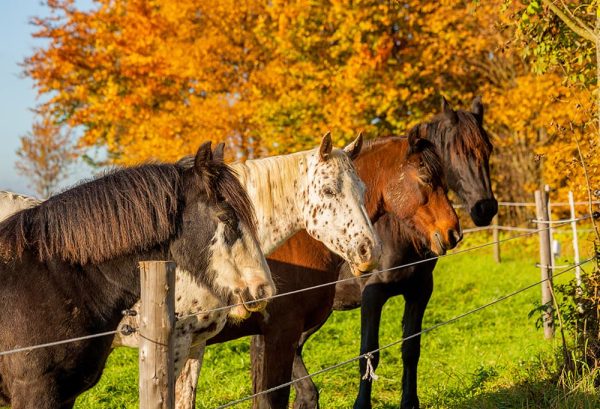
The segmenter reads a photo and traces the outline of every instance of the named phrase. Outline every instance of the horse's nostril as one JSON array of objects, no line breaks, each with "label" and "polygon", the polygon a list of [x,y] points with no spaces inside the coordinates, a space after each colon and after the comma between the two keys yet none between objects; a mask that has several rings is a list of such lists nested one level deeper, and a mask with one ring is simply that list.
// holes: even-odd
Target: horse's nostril
[{"label": "horse's nostril", "polygon": [[358,250],[360,256],[362,260],[367,260],[370,256],[369,244],[366,242],[364,242],[360,244]]},{"label": "horse's nostril", "polygon": [[434,233],[435,241],[438,243],[436,243],[439,248],[439,250],[445,252],[446,247],[444,243],[445,243],[445,241],[442,235],[439,231],[437,231]]},{"label": "horse's nostril", "polygon": [[263,299],[267,297],[267,292],[266,287],[263,283],[262,285],[258,286],[256,293],[256,299]]},{"label": "horse's nostril", "polygon": [[245,303],[249,302],[253,300],[250,290],[247,286],[243,290],[238,293],[238,294],[244,303]]}]

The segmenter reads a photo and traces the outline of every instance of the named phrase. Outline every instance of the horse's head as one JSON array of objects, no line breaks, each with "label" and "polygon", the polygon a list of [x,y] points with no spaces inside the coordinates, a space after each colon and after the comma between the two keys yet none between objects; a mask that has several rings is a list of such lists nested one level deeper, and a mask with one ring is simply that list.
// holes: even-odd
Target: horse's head
[{"label": "horse's head", "polygon": [[367,194],[369,211],[376,216],[385,212],[393,214],[408,228],[418,247],[426,246],[436,254],[441,255],[456,245],[462,237],[458,218],[446,194],[446,184],[440,159],[433,144],[422,138],[413,130],[409,134],[408,138],[392,138],[372,143],[368,152],[357,164],[361,177],[368,181],[369,190]]},{"label": "horse's head", "polygon": [[299,186],[299,194],[302,199],[302,214],[307,232],[349,262],[355,275],[359,275],[376,267],[381,254],[381,243],[374,230],[364,206],[365,186],[356,173],[352,160],[358,156],[362,147],[362,135],[358,136],[356,140],[343,149],[333,149],[329,132],[324,136],[319,148],[311,153],[307,159],[307,179],[304,186]]},{"label": "horse's head", "polygon": [[[179,164],[185,168],[183,183],[183,190],[185,205],[182,214],[182,225],[178,239],[171,246],[171,251],[179,266],[195,275],[198,280],[212,289],[231,304],[242,302],[247,311],[259,311],[265,308],[266,301],[255,301],[274,295],[276,290],[267,264],[256,237],[256,228],[254,211],[245,191],[230,168],[223,161],[221,152],[213,156],[209,142],[200,147],[195,157],[183,159]],[[234,315],[239,314],[244,318],[247,314],[237,308],[232,310]],[[196,258],[191,255],[202,255]]]},{"label": "horse's head", "polygon": [[474,223],[478,226],[488,225],[498,210],[498,205],[492,191],[489,162],[492,151],[492,146],[490,139],[483,126],[484,107],[478,96],[472,103],[471,111],[453,110],[444,98],[442,104],[442,113],[433,118],[432,122],[418,126],[421,136],[433,142],[438,148],[444,162],[449,188],[455,192],[467,208]]}]

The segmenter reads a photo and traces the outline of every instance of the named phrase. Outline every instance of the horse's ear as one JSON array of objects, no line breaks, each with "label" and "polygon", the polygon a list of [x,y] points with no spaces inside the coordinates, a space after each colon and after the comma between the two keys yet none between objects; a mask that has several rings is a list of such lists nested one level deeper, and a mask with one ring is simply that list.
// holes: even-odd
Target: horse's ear
[{"label": "horse's ear", "polygon": [[481,96],[476,96],[473,101],[471,106],[471,110],[474,115],[479,123],[481,126],[483,122],[484,111],[484,107],[482,103]]},{"label": "horse's ear", "polygon": [[445,116],[449,119],[452,124],[456,124],[458,121],[458,116],[457,114],[452,108],[449,104],[445,97],[442,96],[442,111]]},{"label": "horse's ear", "polygon": [[363,145],[363,142],[362,129],[355,140],[344,148],[344,151],[347,153],[351,160],[353,160],[357,158],[360,153],[361,150]]},{"label": "horse's ear", "polygon": [[218,144],[217,145],[213,152],[213,160],[220,162],[224,162],[224,152],[225,144],[226,143],[222,142]]},{"label": "horse's ear", "polygon": [[333,146],[332,147],[331,135],[329,131],[323,136],[319,150],[320,160],[322,161],[326,161],[329,157],[331,153]]},{"label": "horse's ear", "polygon": [[409,143],[409,147],[411,147],[411,148],[415,146],[417,141],[420,137],[419,133],[418,126],[414,126],[409,132],[407,138]]},{"label": "horse's ear", "polygon": [[412,128],[409,132],[407,137],[409,144],[409,153],[415,153],[423,151],[430,143],[429,141],[421,137],[419,126],[417,125]]},{"label": "horse's ear", "polygon": [[200,146],[196,154],[194,162],[194,166],[196,170],[201,171],[205,169],[209,162],[212,162],[213,156],[211,149],[211,141],[207,141]]}]

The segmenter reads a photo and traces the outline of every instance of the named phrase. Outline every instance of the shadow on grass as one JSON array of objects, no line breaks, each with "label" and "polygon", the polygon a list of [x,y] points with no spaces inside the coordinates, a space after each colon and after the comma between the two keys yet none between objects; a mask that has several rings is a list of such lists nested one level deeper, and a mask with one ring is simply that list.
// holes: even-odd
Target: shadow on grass
[{"label": "shadow on grass", "polygon": [[[441,402],[432,406],[427,405],[423,408],[428,408],[469,409],[473,408],[484,409],[510,409],[514,408],[557,409],[591,409],[600,408],[600,396],[597,392],[569,391],[560,387],[548,380],[528,380],[506,388],[498,387],[495,391],[479,390],[472,391],[468,396],[448,398],[449,402],[445,404]],[[384,406],[389,408],[398,406]]]}]

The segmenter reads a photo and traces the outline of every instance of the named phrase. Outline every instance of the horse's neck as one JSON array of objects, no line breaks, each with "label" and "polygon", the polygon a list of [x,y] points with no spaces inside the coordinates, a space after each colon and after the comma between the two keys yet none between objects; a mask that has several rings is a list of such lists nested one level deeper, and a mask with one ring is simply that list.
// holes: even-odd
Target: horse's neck
[{"label": "horse's neck", "polygon": [[363,181],[367,187],[365,198],[365,207],[369,217],[374,224],[384,213],[383,202],[384,191],[388,186],[387,182],[396,178],[404,178],[404,163],[401,158],[405,158],[408,147],[408,143],[405,138],[391,137],[370,141],[364,146],[360,155],[355,161],[355,165],[359,176]]},{"label": "horse's neck", "polygon": [[153,249],[142,251],[137,253],[114,258],[103,263],[83,267],[88,273],[86,282],[80,284],[96,290],[92,292],[82,289],[82,293],[87,293],[94,299],[89,305],[100,306],[99,311],[103,311],[106,319],[117,319],[117,323],[122,317],[121,310],[130,308],[140,299],[140,274],[138,266],[140,261],[147,260],[161,260],[168,259],[167,250],[158,247]]},{"label": "horse's neck", "polygon": [[304,228],[300,203],[306,183],[308,166],[307,162],[310,151],[294,154],[247,161],[244,163],[232,165],[237,173],[242,184],[246,189],[255,209],[257,218],[258,236],[262,251],[268,255],[294,234]]},{"label": "horse's neck", "polygon": [[424,137],[435,146],[437,152],[444,165],[444,167],[452,165],[451,156],[451,145],[449,145],[449,141],[444,136],[444,131],[440,129],[440,125],[438,121],[432,121],[422,124],[427,129],[423,134]]}]

